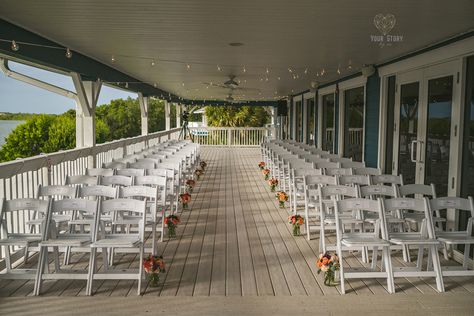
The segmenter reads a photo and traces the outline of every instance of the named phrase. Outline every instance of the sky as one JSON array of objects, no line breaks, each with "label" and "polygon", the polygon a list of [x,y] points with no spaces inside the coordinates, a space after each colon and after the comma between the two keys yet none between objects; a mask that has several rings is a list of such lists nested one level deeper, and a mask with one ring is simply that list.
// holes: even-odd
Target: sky
[{"label": "sky", "polygon": [[[59,114],[71,109],[75,109],[75,102],[71,99],[62,96],[31,85],[18,80],[7,77],[4,73],[0,71],[0,112],[9,112],[16,113],[20,112],[27,113],[38,113]],[[74,86],[70,77],[21,64],[10,62],[9,64],[11,69],[18,72],[75,92]],[[103,85],[99,97],[98,105],[109,103],[110,100],[130,97],[136,98],[137,94],[118,89],[113,88]]]}]

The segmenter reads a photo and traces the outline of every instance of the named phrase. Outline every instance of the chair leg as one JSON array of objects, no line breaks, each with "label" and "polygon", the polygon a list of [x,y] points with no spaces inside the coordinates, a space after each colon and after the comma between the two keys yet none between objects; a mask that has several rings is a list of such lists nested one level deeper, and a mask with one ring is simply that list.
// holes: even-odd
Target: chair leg
[{"label": "chair leg", "polygon": [[45,256],[45,251],[47,252],[48,251],[48,247],[40,247],[39,254],[37,272],[36,271],[36,276],[33,294],[36,296],[40,295],[40,293],[42,282],[42,277],[44,272]]},{"label": "chair leg", "polygon": [[434,271],[436,275],[436,280],[437,288],[439,292],[443,292],[445,291],[444,284],[441,267],[438,253],[437,249],[437,245],[433,245],[429,248],[431,248],[431,254],[433,265]]},{"label": "chair leg", "polygon": [[339,271],[340,275],[340,284],[341,294],[345,294],[345,285],[344,272],[343,261],[342,252],[340,246],[338,246],[338,254],[340,265]]},{"label": "chair leg", "polygon": [[[372,256],[371,269],[375,271],[376,269],[377,264],[378,260],[378,247],[374,247],[373,250]],[[384,251],[383,248],[382,251]]]},{"label": "chair leg", "polygon": [[467,270],[468,270],[468,264],[470,256],[470,250],[471,244],[464,244],[464,251],[463,268]]},{"label": "chair leg", "polygon": [[91,294],[92,296],[92,288],[93,280],[96,268],[96,252],[97,250],[94,246],[91,250],[89,263],[89,267],[87,280],[86,291],[86,295],[90,296]]},{"label": "chair leg", "polygon": [[142,289],[142,281],[144,277],[143,268],[144,253],[144,246],[143,244],[140,248],[140,252],[139,271],[138,287],[138,291],[137,295],[141,295]]},{"label": "chair leg", "polygon": [[[422,263],[424,252],[424,248],[423,246],[419,246],[418,253],[417,261],[416,265],[417,269],[421,270],[422,268]],[[409,247],[409,245],[406,246]]]},{"label": "chair leg", "polygon": [[394,282],[392,266],[391,260],[390,247],[384,247],[382,251],[383,258],[385,270],[387,274],[387,287],[388,291],[390,294],[395,293],[395,289]]}]

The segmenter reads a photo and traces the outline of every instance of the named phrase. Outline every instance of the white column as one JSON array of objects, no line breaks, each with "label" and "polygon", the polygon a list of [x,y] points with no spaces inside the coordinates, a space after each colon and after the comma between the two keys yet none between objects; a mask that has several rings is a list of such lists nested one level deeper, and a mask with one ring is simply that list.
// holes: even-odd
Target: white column
[{"label": "white column", "polygon": [[181,127],[181,113],[182,105],[180,104],[176,104],[176,125],[177,127]]},{"label": "white column", "polygon": [[71,74],[77,95],[76,108],[76,148],[96,146],[96,137],[95,110],[102,85],[100,81],[82,81],[80,74],[76,73]]},{"label": "white column", "polygon": [[[71,75],[77,93],[76,106],[76,148],[87,147],[92,147],[96,145],[96,132],[95,111],[102,84],[100,81],[83,81],[79,73],[72,73]],[[96,167],[96,156],[88,156],[88,168],[92,168]]]},{"label": "white column", "polygon": [[279,138],[277,134],[278,117],[277,116],[277,108],[275,107],[271,107],[271,115],[272,133],[272,138],[275,139]]},{"label": "white column", "polygon": [[142,93],[138,93],[138,97],[140,106],[141,118],[141,135],[148,135],[148,111],[149,99],[148,97],[144,97]]},{"label": "white column", "polygon": [[165,130],[169,130],[171,129],[170,112],[170,104],[169,102],[165,100]]}]

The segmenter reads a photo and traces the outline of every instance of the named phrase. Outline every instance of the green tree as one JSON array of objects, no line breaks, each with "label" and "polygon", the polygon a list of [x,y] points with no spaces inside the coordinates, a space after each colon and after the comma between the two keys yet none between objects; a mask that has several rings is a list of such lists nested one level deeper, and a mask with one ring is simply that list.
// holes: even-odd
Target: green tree
[{"label": "green tree", "polygon": [[263,107],[259,106],[207,106],[205,109],[208,125],[214,127],[261,127],[268,123],[270,119],[270,117]]},{"label": "green tree", "polygon": [[2,147],[0,151],[0,157],[1,161],[6,161],[37,155],[43,152],[44,145],[48,139],[50,127],[53,123],[56,117],[52,115],[46,115],[42,114],[29,119],[24,123],[19,125],[7,136],[5,144]]}]

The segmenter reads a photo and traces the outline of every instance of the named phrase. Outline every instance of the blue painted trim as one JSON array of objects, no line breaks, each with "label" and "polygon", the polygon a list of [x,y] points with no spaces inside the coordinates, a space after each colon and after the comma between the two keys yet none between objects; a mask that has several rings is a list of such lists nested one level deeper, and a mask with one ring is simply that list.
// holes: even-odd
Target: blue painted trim
[{"label": "blue painted trim", "polygon": [[379,134],[380,90],[380,78],[377,71],[375,74],[367,78],[365,96],[365,122],[364,159],[367,167],[378,167],[378,144]]}]

